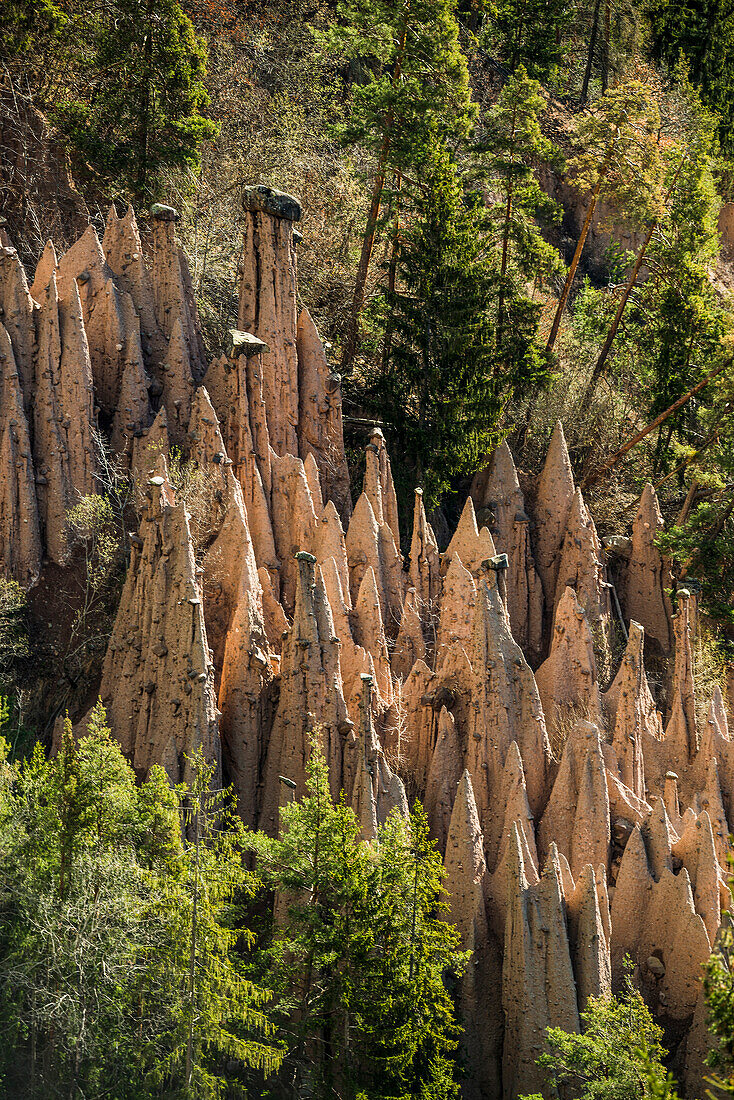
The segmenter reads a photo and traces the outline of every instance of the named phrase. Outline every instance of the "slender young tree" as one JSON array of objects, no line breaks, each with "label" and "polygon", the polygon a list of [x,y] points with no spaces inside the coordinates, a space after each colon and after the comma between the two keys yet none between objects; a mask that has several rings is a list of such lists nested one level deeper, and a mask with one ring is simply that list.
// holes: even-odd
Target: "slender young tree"
[{"label": "slender young tree", "polygon": [[557,250],[542,238],[537,222],[553,223],[560,221],[561,209],[541,188],[536,175],[536,166],[540,161],[560,166],[560,153],[550,140],[542,135],[539,119],[546,106],[539,83],[528,76],[524,66],[520,65],[504,84],[497,103],[483,118],[484,132],[480,146],[489,189],[502,200],[489,208],[488,217],[500,255],[499,289],[496,326],[498,344],[502,344],[502,333],[506,322],[505,309],[508,283],[516,270],[524,279],[546,277],[563,270]]}]

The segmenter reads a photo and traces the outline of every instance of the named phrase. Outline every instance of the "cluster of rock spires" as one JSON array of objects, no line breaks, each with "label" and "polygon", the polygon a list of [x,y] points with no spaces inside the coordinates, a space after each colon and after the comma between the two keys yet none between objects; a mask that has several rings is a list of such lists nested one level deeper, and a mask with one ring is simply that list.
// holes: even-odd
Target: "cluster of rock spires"
[{"label": "cluster of rock spires", "polygon": [[[548,1025],[577,1031],[587,999],[620,987],[626,954],[654,1014],[682,1040],[676,1057],[690,1096],[700,1090],[705,1046],[700,972],[730,901],[725,872],[734,802],[734,749],[723,699],[717,688],[705,723],[698,722],[691,655],[696,601],[686,589],[670,598],[671,580],[655,543],[663,521],[653,487],[643,492],[630,537],[603,547],[574,476],[559,423],[528,509],[510,451],[503,443],[477,476],[447,551],[441,554],[417,489],[408,560],[400,552],[397,503],[385,441],[379,429],[368,440],[363,489],[353,509],[342,432],[340,378],[330,368],[311,317],[297,305],[296,256],[298,202],[266,187],[245,188],[239,325],[222,356],[207,364],[186,258],[175,241],[175,211],[153,207],[151,239],[142,244],[132,210],[120,219],[112,209],[101,243],[92,226],[60,259],[48,244],[30,285],[12,247],[0,248],[0,571],[30,587],[48,561],[63,566],[71,553],[65,514],[81,496],[100,486],[100,436],[106,438],[145,490],[130,566],[104,664],[100,693],[112,728],[140,775],[161,762],[174,782],[186,776],[188,754],[199,745],[234,786],[245,823],[276,831],[286,776],[302,794],[311,735],[321,737],[335,795],[344,788],[369,839],[392,809],[407,814],[406,788],[422,798],[446,865],[451,917],[474,956],[459,993],[468,1066],[466,1096],[510,1099],[543,1087],[537,1063]],[[197,465],[206,491],[194,516],[170,486],[167,457],[174,443]],[[646,678],[643,649],[670,668],[664,721]]]}]

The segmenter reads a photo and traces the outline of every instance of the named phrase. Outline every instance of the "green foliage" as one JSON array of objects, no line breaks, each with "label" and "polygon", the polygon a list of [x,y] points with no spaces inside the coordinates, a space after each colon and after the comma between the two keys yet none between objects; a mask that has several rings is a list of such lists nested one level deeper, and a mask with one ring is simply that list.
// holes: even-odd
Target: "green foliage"
[{"label": "green foliage", "polygon": [[734,975],[732,969],[732,962],[734,958],[734,937],[730,918],[724,922],[717,938],[711,956],[705,965],[704,988],[708,1013],[707,1022],[715,1044],[708,1057],[709,1064],[715,1069],[712,1081],[717,1093],[728,1095],[734,1094]]},{"label": "green foliage", "polygon": [[[12,766],[4,749],[0,759],[0,1021],[6,1040],[0,1054],[0,1070],[15,1096],[99,1095],[101,1089],[123,1098],[221,1095],[224,1058],[232,1067],[231,1090],[255,1067],[272,1071],[281,1057],[267,1039],[272,1027],[263,1012],[268,995],[246,977],[235,945],[245,946],[250,934],[241,925],[241,900],[253,892],[254,881],[241,862],[241,827],[217,793],[209,791],[211,772],[198,753],[191,761],[193,788],[171,788],[162,769],[154,766],[147,782],[137,787],[134,774],[108,730],[100,702],[91,712],[86,736],[76,743],[67,718],[58,755],[48,761],[39,746],[27,761]],[[181,830],[182,816],[199,816],[199,834]]]},{"label": "green foliage", "polygon": [[477,111],[471,101],[467,63],[460,47],[454,0],[342,0],[337,4],[337,20],[323,40],[329,49],[362,65],[363,82],[352,87],[351,116],[340,132],[345,143],[362,145],[378,153],[385,170],[406,171],[421,161],[426,144],[436,132],[453,140],[468,136]]},{"label": "green foliage", "polygon": [[29,646],[26,596],[21,586],[14,581],[0,578],[0,694],[14,691],[19,668],[22,669],[29,654]]},{"label": "green foliage", "polygon": [[113,491],[106,494],[89,494],[81,497],[76,505],[67,512],[67,541],[81,560],[78,591],[73,594],[73,611],[67,645],[63,654],[64,673],[71,683],[89,670],[89,661],[101,660],[110,632],[126,570],[126,542],[124,501]]},{"label": "green foliage", "polygon": [[575,118],[575,141],[578,151],[568,162],[568,171],[573,184],[580,192],[595,191],[614,206],[616,218],[625,218],[633,225],[639,226],[651,223],[660,215],[664,190],[663,183],[664,170],[659,141],[660,115],[649,86],[640,80],[628,80],[612,88],[594,104],[593,108]]},{"label": "green foliage", "polygon": [[718,135],[722,150],[729,159],[734,153],[734,76],[731,71],[734,58],[734,11],[720,0],[655,0],[650,11],[652,57],[674,68],[684,58],[689,68],[691,81],[700,90],[703,101],[718,117]]},{"label": "green foliage", "polygon": [[13,71],[22,71],[38,101],[94,171],[143,202],[155,196],[163,168],[197,169],[202,143],[216,135],[218,126],[204,116],[209,100],[205,85],[206,47],[177,0],[96,0],[84,5],[52,0],[12,0],[0,10],[0,53]]},{"label": "green foliage", "polygon": [[[498,199],[488,210],[487,219],[491,229],[490,238],[501,254],[501,279],[510,281],[510,296],[521,293],[521,282],[562,273],[563,265],[556,249],[544,241],[537,222],[547,226],[560,221],[561,209],[541,188],[536,175],[537,164],[542,161],[560,170],[563,160],[554,144],[542,135],[539,119],[546,107],[539,83],[530,78],[522,65],[506,81],[496,104],[483,118],[484,137],[480,145],[487,189]],[[501,286],[497,326],[502,329],[508,319],[502,316],[506,290]]]},{"label": "green foliage", "polygon": [[488,29],[486,36],[488,43],[513,73],[523,65],[531,77],[546,82],[553,81],[563,60],[566,36],[573,19],[573,7],[559,0],[498,0],[494,19]]},{"label": "green foliage", "polygon": [[[429,150],[419,184],[409,190],[415,216],[396,238],[396,290],[385,289],[376,301],[372,315],[392,329],[389,353],[368,374],[367,389],[370,408],[390,426],[390,446],[403,457],[404,496],[417,484],[424,488],[429,509],[438,503],[456,477],[474,471],[485,453],[499,441],[499,419],[508,400],[525,388],[543,381],[546,363],[535,342],[539,312],[515,278],[502,278],[499,257],[487,243],[485,210],[476,194],[465,196],[455,162],[445,146],[436,140]],[[505,322],[500,342],[495,324],[503,288],[502,311]]]},{"label": "green foliage", "polygon": [[328,770],[316,740],[307,767],[307,794],[301,801],[282,807],[280,837],[276,840],[257,834],[250,839],[265,881],[276,891],[276,919],[266,951],[284,1031],[293,1036],[285,1067],[290,1079],[319,1097],[347,1096],[453,1098],[458,1096],[450,1059],[459,1033],[442,976],[448,968],[461,972],[466,958],[458,951],[458,933],[436,914],[441,904],[442,865],[420,806],[407,822],[393,812],[372,844],[359,840],[359,821],[343,800],[335,804],[331,801]]},{"label": "green foliage", "polygon": [[590,997],[586,1010],[581,1014],[582,1034],[568,1033],[559,1028],[547,1029],[548,1053],[541,1056],[537,1063],[547,1070],[549,1084],[556,1090],[570,1087],[579,1100],[640,1100],[657,1095],[650,1083],[666,1079],[662,1063],[665,1052],[661,1046],[662,1030],[655,1023],[641,996],[634,987],[628,971],[622,993],[618,996]]},{"label": "green foliage", "polygon": [[27,55],[49,39],[58,39],[63,32],[68,19],[63,10],[64,5],[55,3],[54,0],[5,0],[0,9],[0,57],[9,61],[21,55]]},{"label": "green foliage", "polygon": [[198,168],[201,142],[216,135],[217,126],[202,115],[209,101],[204,82],[206,59],[204,41],[196,36],[192,23],[175,0],[115,0],[114,12],[98,22],[91,69],[91,92],[64,104],[54,112],[55,119],[81,152],[106,176],[125,182],[141,200],[154,196],[161,168]]}]

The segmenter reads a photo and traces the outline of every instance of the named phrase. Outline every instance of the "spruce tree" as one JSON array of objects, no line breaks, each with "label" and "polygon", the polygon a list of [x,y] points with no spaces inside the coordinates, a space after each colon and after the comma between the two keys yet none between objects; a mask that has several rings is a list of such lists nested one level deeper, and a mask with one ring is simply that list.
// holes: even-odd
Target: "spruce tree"
[{"label": "spruce tree", "polygon": [[176,0],[113,0],[112,10],[92,26],[92,56],[86,58],[87,80],[76,100],[59,105],[53,117],[78,148],[99,171],[132,189],[140,202],[155,195],[163,168],[194,169],[198,167],[201,143],[217,134],[217,125],[203,115],[209,100],[205,85],[206,50],[203,39],[196,35],[192,23]]},{"label": "spruce tree", "polygon": [[467,62],[461,50],[455,0],[340,0],[337,9],[338,22],[326,38],[328,46],[340,55],[357,62],[362,68],[364,82],[352,88],[349,120],[340,133],[343,141],[366,148],[374,157],[371,194],[342,355],[342,370],[349,374],[357,345],[360,316],[364,305],[366,286],[377,235],[382,223],[386,194],[391,196],[393,224],[403,206],[402,193],[403,175],[414,175],[424,157],[426,145],[435,132],[459,142],[469,135],[477,109],[471,102]]},{"label": "spruce tree", "polygon": [[318,1098],[373,1096],[454,1098],[458,1094],[451,1061],[458,1031],[443,975],[449,968],[460,973],[466,960],[458,950],[458,934],[440,917],[442,864],[420,809],[407,822],[393,812],[372,844],[361,840],[359,821],[343,799],[332,803],[327,765],[315,739],[307,766],[307,792],[302,801],[282,806],[280,834],[277,840],[255,833],[249,842],[259,858],[260,873],[275,892],[276,918],[265,954],[284,1033],[291,1039],[284,1065],[289,1080]]},{"label": "spruce tree", "polygon": [[[427,508],[435,507],[457,477],[473,472],[482,457],[499,441],[501,413],[512,398],[546,377],[546,360],[536,341],[539,307],[529,300],[518,279],[501,270],[501,260],[487,233],[487,213],[478,193],[465,195],[456,164],[446,144],[434,137],[417,183],[410,187],[410,200],[415,212],[411,224],[396,236],[397,272],[395,291],[386,288],[376,301],[372,314],[375,324],[390,324],[392,332],[389,357],[376,365],[367,377],[367,403],[388,427],[391,445],[403,456],[403,479],[397,487],[405,498],[417,484],[424,489]],[[496,322],[501,303],[503,324],[499,337]]]},{"label": "spruce tree", "polygon": [[530,78],[522,64],[505,83],[496,104],[483,118],[484,132],[480,147],[489,190],[501,200],[488,209],[488,220],[492,228],[492,240],[500,254],[500,279],[497,317],[498,343],[502,344],[502,335],[507,319],[504,315],[505,285],[517,276],[526,281],[531,278],[541,279],[563,271],[557,250],[545,241],[537,223],[556,224],[561,218],[561,208],[541,189],[536,173],[539,161],[560,167],[560,154],[552,142],[542,135],[539,120],[546,107],[538,82]]},{"label": "spruce tree", "polygon": [[[49,761],[39,745],[27,761],[10,764],[5,744],[0,741],[0,1027],[6,1040],[0,1047],[0,1073],[13,1095],[21,1098],[109,1094],[128,1100],[195,1095],[202,1098],[222,1095],[224,1059],[229,1062],[228,1088],[242,1094],[253,1071],[273,1071],[281,1054],[268,1039],[272,1029],[265,1011],[268,994],[245,974],[249,930],[243,922],[242,902],[254,892],[255,878],[242,866],[242,825],[227,807],[224,791],[204,796],[210,775],[199,756],[192,761],[198,789],[172,788],[162,768],[156,766],[142,786],[108,730],[104,710],[98,702],[90,716],[86,736],[76,741],[67,718],[58,754]],[[198,800],[208,803],[198,845],[182,829]]]},{"label": "spruce tree", "polygon": [[721,150],[729,161],[734,155],[734,10],[723,0],[656,0],[651,9],[650,20],[652,33],[651,50],[653,57],[673,69],[684,59],[689,68],[691,82],[700,90],[703,101],[718,117],[718,133]]},{"label": "spruce tree", "polygon": [[490,39],[500,59],[513,73],[522,65],[530,76],[545,83],[552,82],[563,59],[566,33],[573,17],[573,8],[560,0],[498,0],[490,35]]}]

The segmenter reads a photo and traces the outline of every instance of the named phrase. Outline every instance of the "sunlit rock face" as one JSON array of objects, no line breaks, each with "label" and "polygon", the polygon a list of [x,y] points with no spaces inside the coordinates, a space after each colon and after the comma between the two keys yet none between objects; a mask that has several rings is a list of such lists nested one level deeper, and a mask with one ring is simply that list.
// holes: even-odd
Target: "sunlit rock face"
[{"label": "sunlit rock face", "polygon": [[[98,689],[114,732],[141,777],[157,762],[178,782],[199,747],[216,766],[215,781],[232,783],[244,822],[276,832],[287,779],[300,797],[314,738],[328,758],[334,798],[343,790],[370,842],[390,812],[404,813],[418,796],[445,862],[449,913],[474,958],[457,992],[468,1098],[510,1099],[543,1086],[537,1064],[549,1025],[574,1030],[589,998],[619,988],[626,954],[653,1013],[681,1038],[688,1094],[696,1095],[705,1071],[701,972],[729,903],[726,872],[734,799],[734,751],[724,693],[716,688],[702,724],[693,673],[694,598],[686,590],[670,595],[670,579],[655,543],[663,522],[654,489],[646,485],[634,518],[615,600],[593,517],[577,489],[561,424],[556,425],[527,508],[511,452],[503,443],[478,472],[446,551],[441,554],[417,487],[410,543],[401,549],[398,504],[386,442],[379,428],[367,434],[363,483],[350,487],[344,445],[340,385],[309,314],[297,308],[296,200],[262,186],[245,189],[238,328],[224,335],[215,357],[205,349],[185,255],[176,238],[176,211],[157,205],[142,236],[133,213],[110,213],[102,241],[92,227],[61,257],[49,241],[30,283],[13,248],[0,248],[0,573],[29,588],[48,566],[67,569],[74,549],[66,517],[79,498],[103,489],[110,454],[135,480],[131,558]],[[646,669],[646,650],[668,664],[667,711],[661,716]],[[177,495],[171,485],[169,461],[188,470]],[[615,630],[627,640],[622,654],[611,645]]]}]

